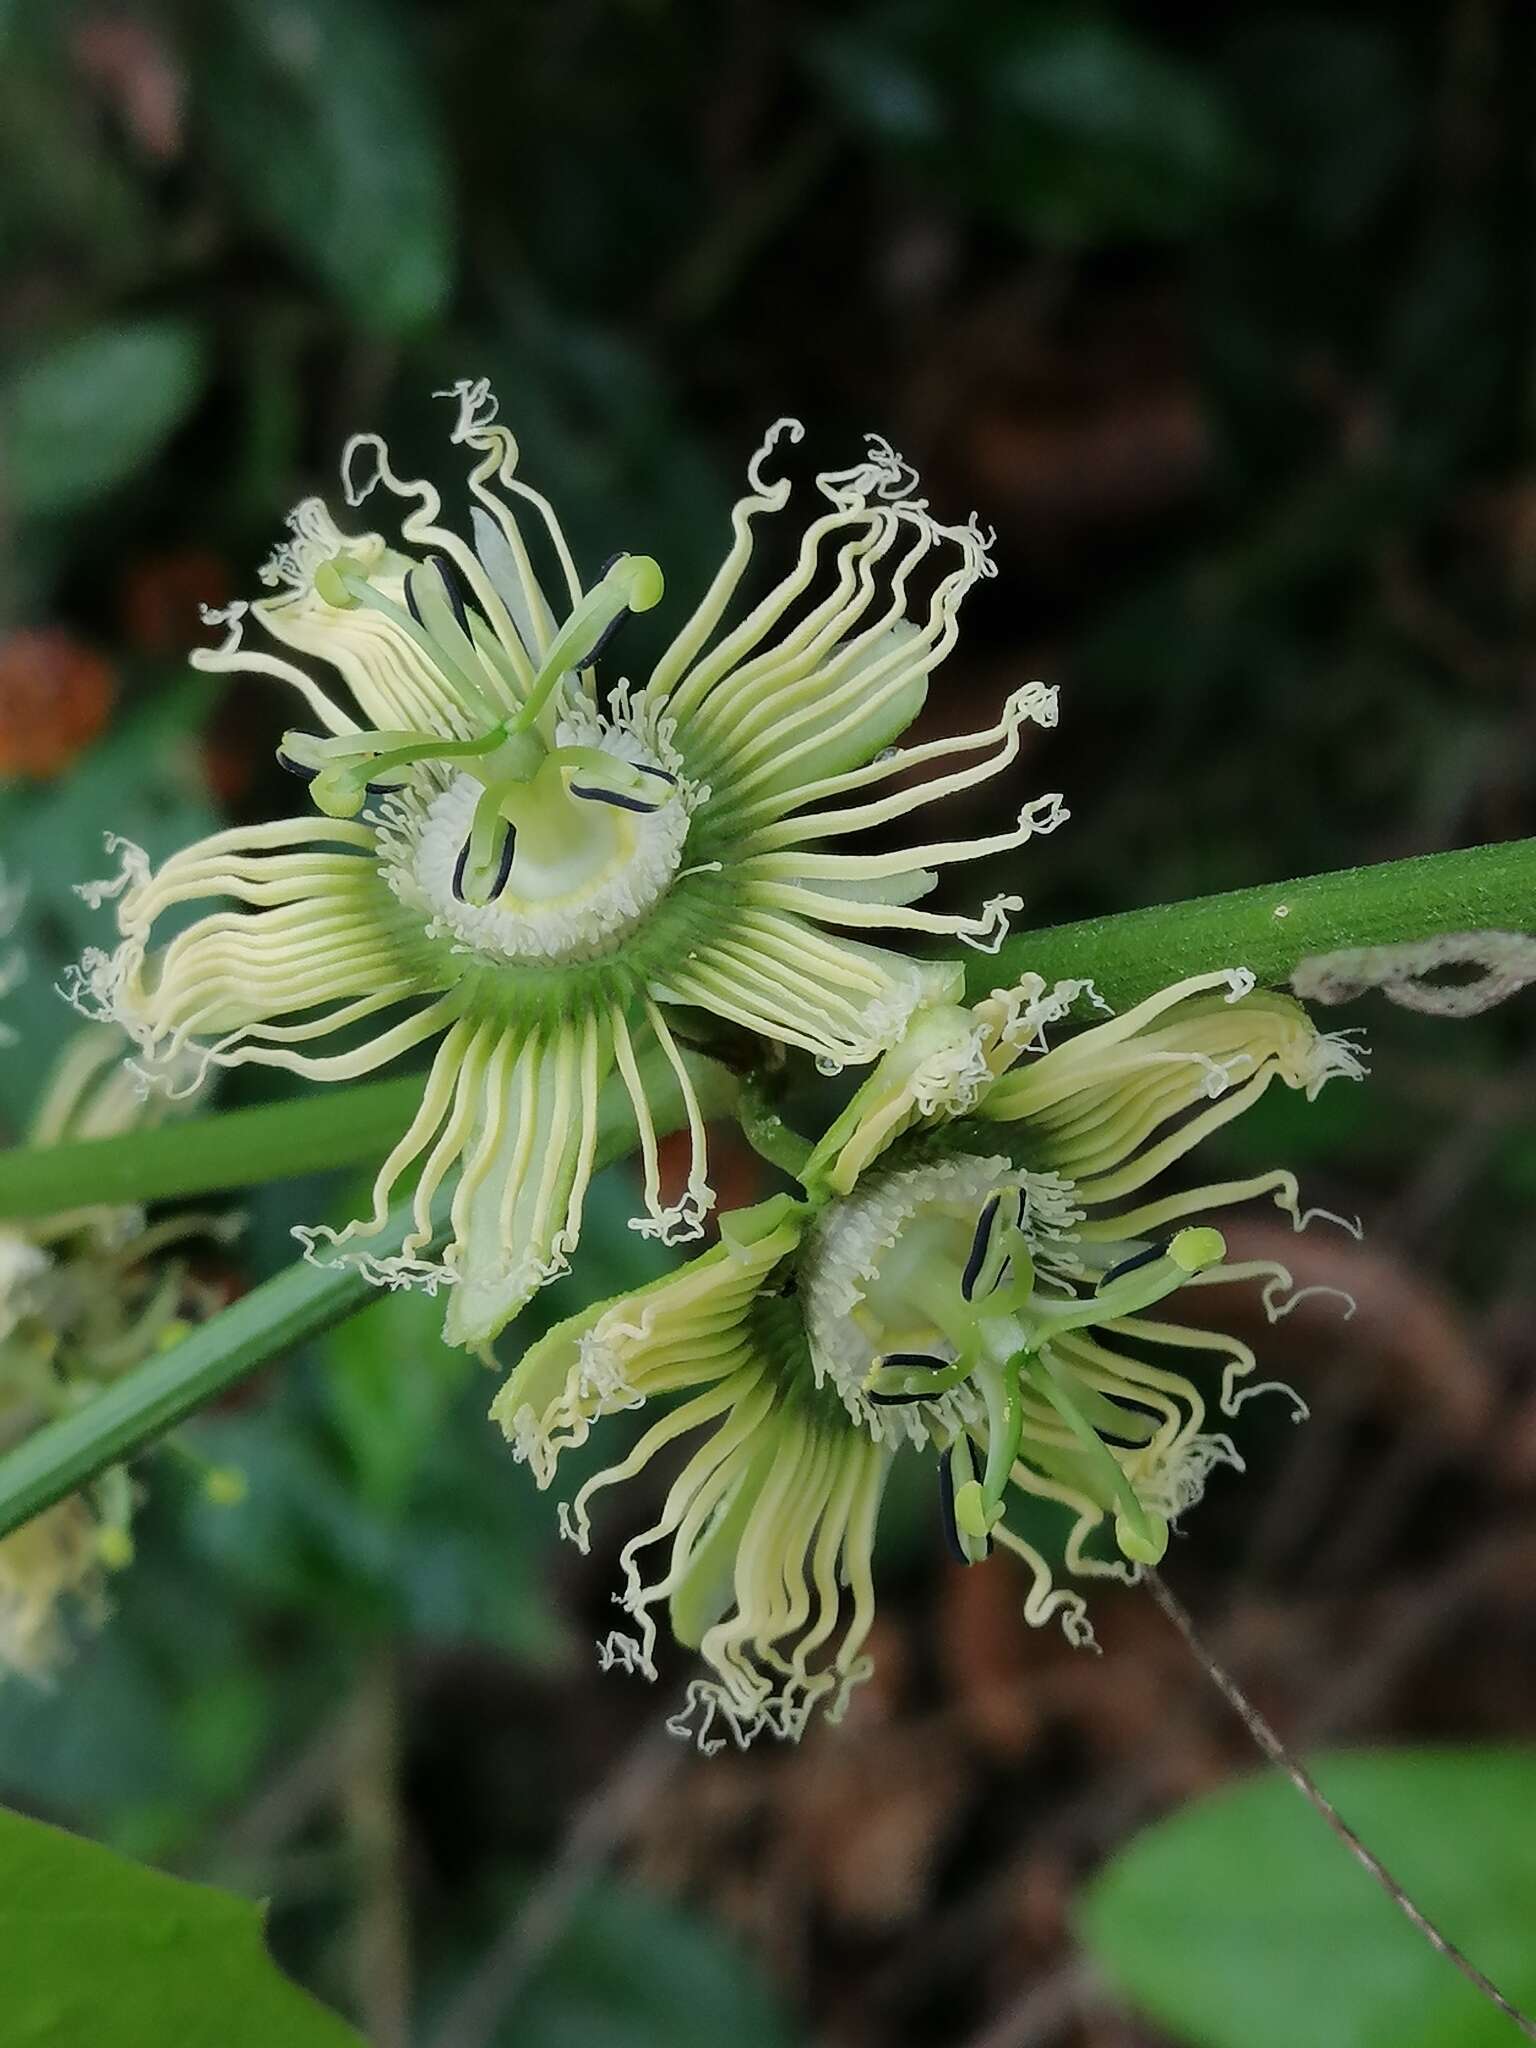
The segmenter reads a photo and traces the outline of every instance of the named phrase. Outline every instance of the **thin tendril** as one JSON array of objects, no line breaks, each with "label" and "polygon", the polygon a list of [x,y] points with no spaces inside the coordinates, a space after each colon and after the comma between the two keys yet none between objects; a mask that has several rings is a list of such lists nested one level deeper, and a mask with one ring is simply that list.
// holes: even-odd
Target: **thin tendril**
[{"label": "thin tendril", "polygon": [[1290,1754],[1282,1740],[1214,1657],[1196,1631],[1191,1617],[1155,1569],[1147,1568],[1142,1577],[1152,1596],[1265,1756],[1278,1766],[1365,1870],[1432,1947],[1448,1960],[1484,1998],[1512,2020],[1528,2040],[1536,2041],[1536,2023],[1513,2004],[1422,1911],[1398,1881],[1347,1824],[1305,1768]]}]

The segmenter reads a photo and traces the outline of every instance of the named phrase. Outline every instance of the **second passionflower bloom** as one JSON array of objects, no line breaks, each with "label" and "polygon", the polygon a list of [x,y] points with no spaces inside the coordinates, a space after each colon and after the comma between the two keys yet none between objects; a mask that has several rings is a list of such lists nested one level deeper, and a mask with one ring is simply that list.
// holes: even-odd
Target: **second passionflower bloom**
[{"label": "second passionflower bloom", "polygon": [[707,1665],[678,1721],[708,1745],[718,1724],[744,1743],[761,1730],[795,1737],[818,1702],[834,1712],[866,1669],[875,1527],[888,1469],[899,1454],[931,1459],[948,1543],[968,1563],[1000,1543],[1030,1568],[1029,1621],[1058,1618],[1074,1642],[1089,1639],[1082,1594],[1058,1584],[1036,1531],[1055,1516],[1055,1552],[1071,1573],[1130,1577],[1162,1555],[1172,1522],[1198,1499],[1213,1465],[1241,1463],[1230,1437],[1207,1418],[1235,1414],[1255,1362],[1247,1346],[1205,1323],[1152,1313],[1175,1293],[1259,1278],[1273,1311],[1291,1276],[1274,1263],[1230,1263],[1211,1214],[1266,1194],[1302,1226],[1295,1181],[1286,1171],[1160,1193],[1160,1176],[1277,1081],[1313,1096],[1330,1076],[1361,1071],[1349,1044],[1318,1033],[1298,1005],[1227,974],[1194,977],[1045,1051],[1042,1033],[1091,990],[1030,978],[970,1009],[940,1007],[917,1019],[800,1170],[807,1199],[780,1198],[723,1221],[721,1244],[674,1275],[567,1322],[529,1349],[492,1411],[542,1486],[605,1415],[673,1397],[625,1458],[585,1481],[563,1512],[563,1527],[584,1546],[593,1500],[677,1444],[687,1451],[656,1517],[621,1548],[621,1601],[633,1624],[606,1641],[604,1657],[653,1674],[659,1611]]},{"label": "second passionflower bloom", "polygon": [[[812,1055],[828,1070],[877,1058],[922,1005],[955,999],[959,970],[868,943],[889,930],[995,945],[1018,898],[997,897],[975,918],[916,909],[945,864],[1017,847],[1066,815],[1057,795],[1033,801],[1002,834],[874,852],[823,851],[826,842],[882,826],[1000,772],[1016,758],[1024,723],[1053,721],[1054,693],[1035,683],[1014,694],[990,731],[897,749],[954,637],[962,597],[991,567],[979,528],[937,523],[905,465],[879,440],[854,468],[816,477],[823,508],[804,530],[793,565],[749,605],[740,601],[760,519],[784,509],[790,485],[764,475],[775,442],[800,428],[780,421],[754,459],[721,571],[642,685],[599,692],[596,665],[623,620],[660,602],[663,576],[648,556],[618,555],[590,586],[579,576],[551,508],[517,476],[517,448],[482,384],[461,385],[455,440],[471,451],[472,542],[440,522],[437,491],[397,477],[377,436],[356,436],[341,465],[349,505],[381,486],[407,502],[400,544],[339,528],[319,501],[306,501],[266,574],[276,594],[228,614],[229,640],[199,666],[279,677],[299,692],[318,728],[285,736],[283,762],[311,785],[312,815],[214,834],[153,871],[132,847],[114,885],[122,944],[84,961],[76,994],[132,1032],[151,1075],[194,1046],[216,1063],[277,1065],[316,1080],[356,1078],[435,1038],[439,1044],[418,1111],[379,1174],[372,1213],[339,1233],[343,1243],[378,1235],[395,1186],[415,1172],[415,1226],[397,1256],[362,1261],[377,1279],[451,1281],[449,1336],[479,1345],[569,1260],[597,1147],[599,1090],[614,1075],[632,1102],[645,1166],[644,1227],[671,1241],[697,1235],[709,1202],[699,1109],[673,1034],[678,1012],[699,1012]],[[668,1073],[687,1108],[693,1155],[683,1195],[668,1203],[661,1188],[646,1071]],[[454,1173],[450,1243],[440,1263],[429,1255],[436,1197]],[[222,898],[240,907],[213,909],[160,946],[155,927],[186,904]],[[329,663],[348,693],[336,698],[289,656]],[[249,616],[284,652],[244,644]]]}]

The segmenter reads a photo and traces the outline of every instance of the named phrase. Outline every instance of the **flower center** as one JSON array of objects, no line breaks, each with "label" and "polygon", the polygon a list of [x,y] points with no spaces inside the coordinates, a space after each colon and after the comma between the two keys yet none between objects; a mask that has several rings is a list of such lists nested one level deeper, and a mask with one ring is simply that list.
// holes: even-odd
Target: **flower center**
[{"label": "flower center", "polygon": [[446,730],[366,730],[327,735],[287,732],[278,758],[309,783],[313,801],[327,816],[355,817],[371,797],[381,802],[378,837],[382,868],[394,893],[427,916],[427,933],[503,962],[551,964],[595,959],[614,949],[666,892],[679,866],[693,794],[660,756],[671,751],[665,737],[638,735],[621,686],[619,714],[605,719],[571,682],[594,663],[626,616],[655,606],[663,591],[661,571],[649,557],[617,555],[548,643],[536,668],[518,678],[482,613],[472,609],[453,565],[440,555],[404,568],[396,598],[369,577],[376,565],[344,549],[300,564],[321,603],[339,612],[361,609],[378,613],[431,664],[455,706]]},{"label": "flower center", "polygon": [[[818,1378],[831,1379],[852,1416],[878,1438],[908,1437],[916,1443],[942,1442],[982,1411],[967,1374],[951,1371],[969,1345],[976,1317],[963,1285],[979,1218],[991,1203],[1007,1195],[1016,1202],[1022,1174],[1004,1158],[967,1156],[905,1171],[868,1176],[853,1195],[824,1209],[808,1242],[801,1280],[806,1323]],[[874,1376],[892,1371],[928,1374],[922,1398],[887,1405],[874,1397],[881,1387]],[[1069,1189],[1062,1183],[1057,1195],[1060,1216],[1073,1219]]]},{"label": "flower center", "polygon": [[[1146,1511],[1098,1430],[1103,1416],[1088,1412],[1052,1359],[1053,1339],[1146,1309],[1225,1256],[1220,1233],[1207,1229],[1180,1230],[1168,1243],[1115,1247],[1113,1262],[1072,1234],[1081,1217],[1069,1182],[1022,1171],[1001,1158],[965,1157],[872,1178],[850,1198],[827,1206],[809,1243],[802,1285],[814,1370],[834,1384],[851,1416],[879,1439],[935,1446],[941,1451],[946,1518],[960,1556],[983,1556],[1031,1418],[1078,1447],[1116,1510],[1116,1537],[1128,1558],[1153,1563],[1167,1542],[1166,1521]],[[971,1438],[985,1446],[985,1471],[977,1473]]]},{"label": "flower center", "polygon": [[458,773],[422,800],[415,791],[398,793],[387,801],[379,836],[385,874],[398,896],[428,913],[430,935],[449,933],[462,945],[502,962],[559,964],[599,958],[619,945],[664,896],[678,871],[689,822],[689,803],[676,778],[622,727],[597,727],[584,744],[556,746],[528,779],[502,798],[490,880],[479,890],[474,886],[476,825],[484,814],[486,786],[470,773]]}]

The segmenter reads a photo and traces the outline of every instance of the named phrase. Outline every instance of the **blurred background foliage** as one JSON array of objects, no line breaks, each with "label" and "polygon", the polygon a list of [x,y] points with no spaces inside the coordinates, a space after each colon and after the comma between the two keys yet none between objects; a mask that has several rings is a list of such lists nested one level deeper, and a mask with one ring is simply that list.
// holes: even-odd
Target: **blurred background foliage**
[{"label": "blurred background foliage", "polygon": [[[978,591],[925,717],[934,730],[984,723],[1005,686],[1035,672],[1062,684],[1062,724],[1025,762],[1031,788],[1063,788],[1075,817],[1013,874],[1039,923],[1536,829],[1536,474],[1532,462],[1536,15],[1519,0],[1220,5],[602,0],[0,0],[0,827],[6,864],[32,878],[0,1115],[19,1131],[64,1022],[51,983],[101,925],[71,893],[111,826],[162,855],[210,822],[287,805],[271,755],[287,705],[186,675],[198,606],[246,593],[290,503],[327,483],[349,431],[386,430],[411,465],[451,482],[437,388],[487,374],[589,570],[619,546],[656,554],[679,601],[711,574],[746,459],[777,414],[803,414],[815,466],[838,467],[875,428],[918,462],[939,512],[996,522],[1000,577]],[[431,1304],[396,1296],[266,1375],[155,1461],[115,1616],[50,1693],[0,1688],[0,1796],[152,1860],[271,1899],[273,1944],[290,1968],[388,2048],[765,2043],[1251,2041],[1242,2014],[1130,2019],[1079,1960],[1073,1924],[1083,1882],[1144,1818],[1224,1780],[1243,1753],[1153,1613],[1130,1594],[1099,1599],[1100,1661],[1025,1635],[1007,1568],[957,1574],[939,1562],[923,1498],[891,1504],[878,1675],[840,1738],[701,1765],[655,1743],[657,1699],[591,1670],[613,1559],[556,1555],[551,1514],[482,1423],[491,1382],[435,1341]],[[1329,1207],[1368,1218],[1365,1248],[1310,1237],[1299,1269],[1359,1298],[1347,1329],[1312,1303],[1264,1343],[1318,1411],[1307,1432],[1255,1417],[1250,1482],[1221,1481],[1174,1563],[1230,1656],[1296,1738],[1528,1738],[1535,1723],[1536,1359],[1531,1352],[1536,1085],[1528,1009],[1455,1026],[1362,1009],[1377,1051],[1370,1088],[1274,1105],[1230,1133],[1222,1167],[1289,1158]],[[533,1327],[652,1268],[615,1183],[590,1219],[581,1271],[528,1312]],[[241,1244],[201,1277],[227,1296],[289,1255],[288,1225],[345,1193],[320,1182],[263,1191]],[[245,1502],[211,1503],[198,1460],[241,1467]],[[1363,2041],[1325,2009],[1291,2038]],[[726,1199],[751,1198],[754,1166],[731,1157]],[[1465,2043],[1465,2012],[1412,2038]]]}]

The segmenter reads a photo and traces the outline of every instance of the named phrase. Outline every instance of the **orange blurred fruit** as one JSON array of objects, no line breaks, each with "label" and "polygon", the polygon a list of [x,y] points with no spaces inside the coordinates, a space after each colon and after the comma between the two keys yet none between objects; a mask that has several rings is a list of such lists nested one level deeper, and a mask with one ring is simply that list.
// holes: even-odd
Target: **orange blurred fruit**
[{"label": "orange blurred fruit", "polygon": [[116,694],[116,677],[108,662],[62,627],[24,629],[0,639],[0,776],[54,777],[66,769],[103,730]]}]

